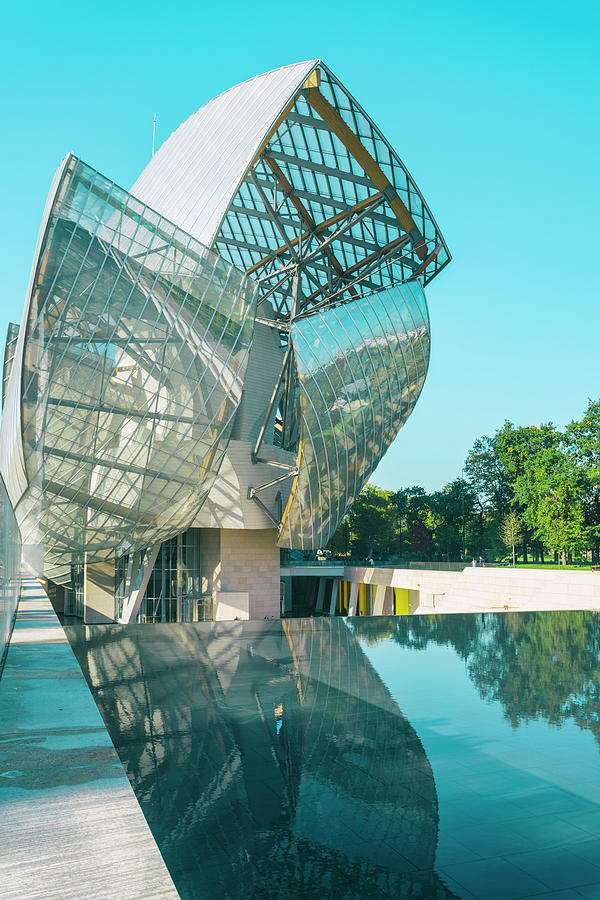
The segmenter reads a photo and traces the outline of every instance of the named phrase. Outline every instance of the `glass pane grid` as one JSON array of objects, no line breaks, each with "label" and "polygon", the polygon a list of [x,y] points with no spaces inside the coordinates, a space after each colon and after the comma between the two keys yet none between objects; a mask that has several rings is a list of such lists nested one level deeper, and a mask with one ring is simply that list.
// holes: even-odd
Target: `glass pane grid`
[{"label": "glass pane grid", "polygon": [[279,546],[306,549],[324,546],[354,499],[366,482],[413,409],[426,375],[429,353],[429,323],[424,293],[416,281],[341,304],[292,323],[291,333],[299,379],[301,404],[300,467],[281,526]]},{"label": "glass pane grid", "polygon": [[54,563],[70,548],[70,555],[87,552],[89,561],[102,558],[126,538],[131,545],[146,546],[187,528],[215,479],[241,397],[255,305],[255,286],[232,266],[76,159],[68,168],[60,205],[56,201],[38,272],[28,325],[24,372],[24,442],[29,481],[38,488],[37,502],[29,511],[39,519],[38,527],[27,528],[48,546]]}]

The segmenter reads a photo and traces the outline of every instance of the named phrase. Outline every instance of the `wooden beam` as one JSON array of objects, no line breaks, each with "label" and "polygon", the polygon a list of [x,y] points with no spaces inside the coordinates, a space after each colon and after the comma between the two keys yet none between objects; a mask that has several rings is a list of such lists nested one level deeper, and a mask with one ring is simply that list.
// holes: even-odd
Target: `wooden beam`
[{"label": "wooden beam", "polygon": [[429,254],[418,268],[412,275],[409,280],[414,280],[422,274],[432,261],[436,258],[440,251],[442,246],[439,242],[430,254]]},{"label": "wooden beam", "polygon": [[384,173],[377,162],[335,109],[323,95],[317,87],[309,87],[305,92],[306,98],[311,106],[343,144],[373,183],[375,187],[385,195],[392,210],[403,230],[410,236],[419,259],[423,260],[426,255],[426,244],[409,211]]}]

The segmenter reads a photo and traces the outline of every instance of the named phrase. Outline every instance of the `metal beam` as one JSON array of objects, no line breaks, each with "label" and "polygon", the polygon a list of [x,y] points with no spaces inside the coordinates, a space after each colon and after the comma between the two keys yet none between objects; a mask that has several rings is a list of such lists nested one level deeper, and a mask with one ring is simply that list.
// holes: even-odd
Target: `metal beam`
[{"label": "metal beam", "polygon": [[[380,268],[393,254],[392,262],[401,262],[411,268],[415,265],[411,260],[405,257],[397,257],[396,251],[411,240],[407,235],[403,235],[379,250],[360,260],[343,273],[338,282],[340,285],[345,276],[357,272],[375,262],[366,272],[354,279],[350,284],[355,285],[362,282]],[[335,298],[349,289],[350,285],[343,285],[317,305],[312,306],[308,312],[311,313],[315,310],[324,306]],[[308,306],[314,299],[325,291],[326,286],[322,286],[320,290],[314,292],[306,298],[305,305]],[[381,286],[375,288],[380,291]]]},{"label": "metal beam", "polygon": [[289,164],[298,168],[303,168],[343,181],[345,180],[355,184],[359,184],[370,190],[373,188],[373,181],[367,177],[348,171],[331,167],[321,163],[316,162],[310,159],[294,156],[284,152],[269,148],[269,156],[279,161]]},{"label": "metal beam", "polygon": [[[308,230],[308,234],[316,237],[320,244],[324,243],[318,236],[316,224],[312,216],[299,198],[295,195],[293,186],[275,161],[268,156],[263,156],[264,162],[271,171],[282,189],[286,197],[298,213]],[[331,249],[327,249],[325,252],[330,261],[331,265],[338,274],[342,271],[342,267]],[[298,238],[297,242],[293,243],[288,240],[286,234],[287,248],[290,249],[295,248],[296,244],[301,248],[302,246],[302,231]],[[305,269],[307,276],[311,274]],[[306,261],[302,258],[303,265]]]},{"label": "metal beam", "polygon": [[258,496],[254,495],[252,498],[261,508],[265,514],[276,528],[278,528],[280,524],[280,520],[274,515]]},{"label": "metal beam", "polygon": [[158,542],[143,552],[143,557],[135,580],[127,596],[124,601],[122,614],[118,621],[122,624],[129,624],[136,621],[146,589],[162,543]]},{"label": "metal beam", "polygon": [[[354,215],[361,213],[366,216],[366,211],[370,211],[382,202],[383,198],[382,193],[377,193],[342,211],[315,225],[314,233],[319,234]],[[275,258],[286,252],[287,246],[279,246],[270,255],[265,257],[245,271],[249,276]],[[360,219],[354,219],[348,222],[333,235],[328,235],[326,239],[329,243],[334,240],[346,230],[354,225]],[[301,235],[291,240],[294,246],[311,235],[311,231],[306,231]],[[316,254],[318,250],[314,250],[309,256]],[[303,261],[307,263],[307,257]]]},{"label": "metal beam", "polygon": [[259,492],[274,486],[292,477],[295,477],[298,473],[298,469],[294,467],[281,476],[268,482],[266,482],[256,487],[249,486],[247,490],[247,499],[254,499]]},{"label": "metal beam", "polygon": [[319,583],[316,601],[315,608],[316,611],[323,611],[325,590],[326,584],[326,578],[324,577],[319,578]]},{"label": "metal beam", "polygon": [[[346,202],[334,196],[321,195],[295,186],[294,190],[297,197],[312,203],[317,203],[323,208],[328,207],[343,212],[348,208]],[[384,210],[378,212],[374,211],[372,214],[373,221],[377,222],[385,226],[396,229],[398,228],[398,223],[396,217],[387,215]],[[266,177],[256,173],[257,181],[268,190],[273,184]],[[373,185],[367,181],[368,188],[372,191]],[[270,150],[270,156],[276,155]]]},{"label": "metal beam", "polygon": [[338,578],[334,578],[333,581],[331,598],[329,612],[330,617],[334,616],[336,610],[338,590],[339,586],[339,582]]},{"label": "metal beam", "polygon": [[287,347],[280,371],[273,389],[267,410],[253,450],[251,454],[251,458],[253,463],[257,462],[259,453],[269,421],[279,394],[281,385],[291,358],[291,342]]}]

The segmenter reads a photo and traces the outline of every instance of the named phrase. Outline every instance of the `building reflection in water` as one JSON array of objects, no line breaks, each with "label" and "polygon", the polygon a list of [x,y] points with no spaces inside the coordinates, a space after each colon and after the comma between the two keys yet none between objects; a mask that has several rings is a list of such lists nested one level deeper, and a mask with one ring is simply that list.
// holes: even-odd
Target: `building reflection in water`
[{"label": "building reflection in water", "polygon": [[418,736],[397,706],[346,624],[340,618],[278,621],[127,626],[77,626],[66,630],[157,842],[182,897],[232,898],[285,897],[453,897],[433,872],[438,828],[437,796],[432,771]]}]

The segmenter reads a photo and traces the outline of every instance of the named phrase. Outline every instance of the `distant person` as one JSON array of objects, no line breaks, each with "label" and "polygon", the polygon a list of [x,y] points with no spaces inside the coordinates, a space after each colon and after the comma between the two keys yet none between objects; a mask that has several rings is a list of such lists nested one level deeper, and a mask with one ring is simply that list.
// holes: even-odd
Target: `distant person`
[{"label": "distant person", "polygon": [[480,567],[484,567],[485,563],[485,561],[483,557],[479,555],[478,564]]},{"label": "distant person", "polygon": [[477,565],[476,559],[474,558],[472,558],[471,565],[471,567],[476,567]]},{"label": "distant person", "polygon": [[374,564],[374,562],[372,556],[369,554],[366,559],[366,562],[368,566],[373,566]]}]

